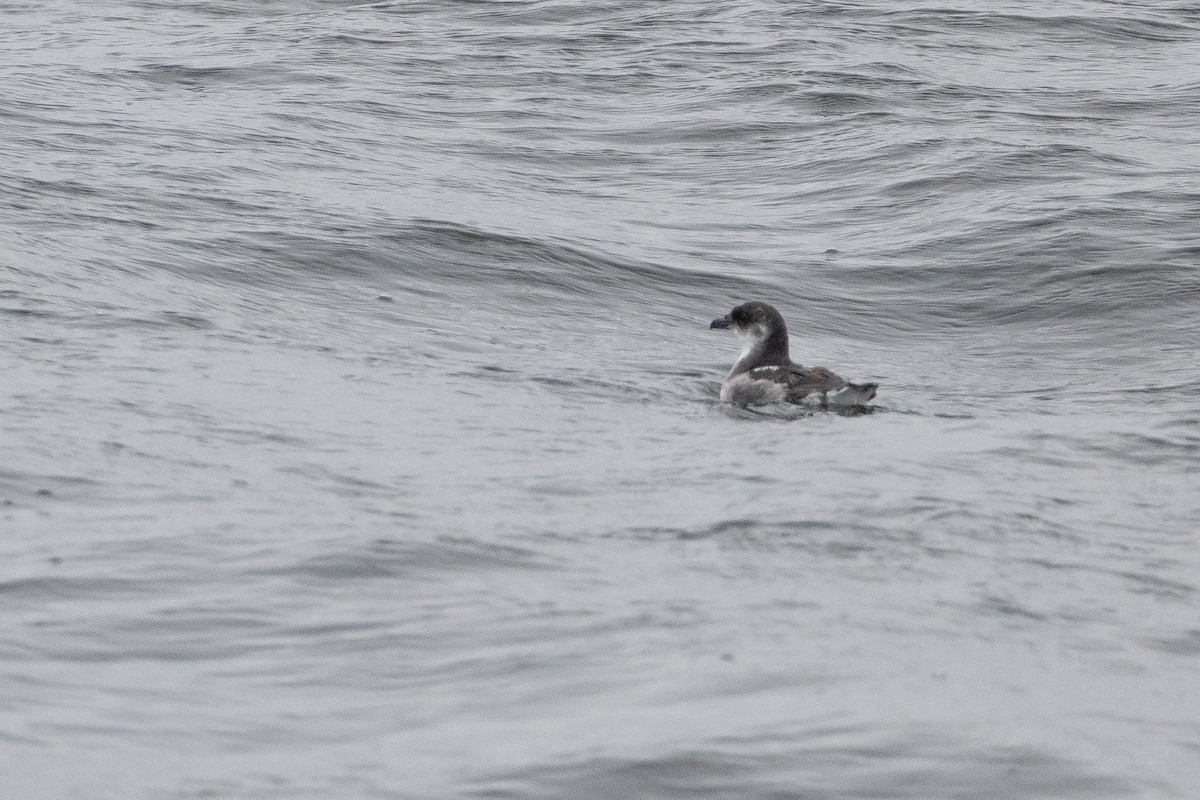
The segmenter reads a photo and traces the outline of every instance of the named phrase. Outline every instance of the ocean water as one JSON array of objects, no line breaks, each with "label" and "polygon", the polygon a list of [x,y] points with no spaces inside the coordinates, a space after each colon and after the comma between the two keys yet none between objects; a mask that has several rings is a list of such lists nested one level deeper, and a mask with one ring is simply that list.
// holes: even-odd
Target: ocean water
[{"label": "ocean water", "polygon": [[[12,800],[183,798],[1194,798],[1200,795],[1200,9],[1195,2],[728,2],[182,2],[105,0],[0,5],[0,786]],[[882,385],[869,415],[724,408],[716,395],[738,345],[707,323],[747,298],[772,301],[790,322],[794,358]]]}]

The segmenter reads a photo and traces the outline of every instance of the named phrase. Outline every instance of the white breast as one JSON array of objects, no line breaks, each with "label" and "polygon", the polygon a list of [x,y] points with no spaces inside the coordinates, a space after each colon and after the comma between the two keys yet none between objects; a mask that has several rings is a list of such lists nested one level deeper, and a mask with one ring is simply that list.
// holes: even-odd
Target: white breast
[{"label": "white breast", "polygon": [[786,387],[782,384],[768,380],[754,379],[745,373],[729,377],[722,385],[720,396],[721,401],[741,406],[763,405],[784,402],[786,398]]}]

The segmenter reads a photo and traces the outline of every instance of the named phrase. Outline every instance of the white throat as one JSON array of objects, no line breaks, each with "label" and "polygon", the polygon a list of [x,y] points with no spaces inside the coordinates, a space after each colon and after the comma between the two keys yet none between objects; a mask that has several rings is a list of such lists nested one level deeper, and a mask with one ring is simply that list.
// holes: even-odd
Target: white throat
[{"label": "white throat", "polygon": [[764,338],[759,326],[754,326],[745,330],[740,330],[737,332],[740,339],[742,340],[743,348],[737,360],[731,369],[731,375],[737,372],[744,362],[756,356],[761,347]]}]

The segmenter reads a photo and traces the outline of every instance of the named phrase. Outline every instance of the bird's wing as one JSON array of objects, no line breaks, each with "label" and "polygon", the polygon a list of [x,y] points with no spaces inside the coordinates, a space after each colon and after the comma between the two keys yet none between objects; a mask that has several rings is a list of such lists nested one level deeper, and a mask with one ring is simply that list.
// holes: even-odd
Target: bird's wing
[{"label": "bird's wing", "polygon": [[787,387],[788,400],[798,402],[810,394],[822,394],[844,388],[848,384],[842,378],[825,368],[819,367],[805,368],[798,365],[789,366],[768,366],[756,368],[748,372],[748,377],[757,380],[763,380],[781,384]]},{"label": "bird's wing", "polygon": [[808,368],[796,367],[792,369],[793,377],[789,384],[795,388],[803,387],[809,392],[819,392],[823,393],[838,390],[846,386],[846,381],[828,369],[821,367],[814,367]]},{"label": "bird's wing", "polygon": [[790,385],[793,378],[793,374],[794,367],[782,366],[764,366],[749,370],[746,374],[751,380],[763,380],[786,385]]}]

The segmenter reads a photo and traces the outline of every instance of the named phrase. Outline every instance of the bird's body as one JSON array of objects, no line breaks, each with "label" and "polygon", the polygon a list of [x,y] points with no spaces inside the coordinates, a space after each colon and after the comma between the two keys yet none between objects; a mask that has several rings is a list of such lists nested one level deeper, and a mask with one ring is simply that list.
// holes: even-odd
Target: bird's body
[{"label": "bird's body", "polygon": [[746,346],[721,387],[721,400],[739,406],[754,406],[785,402],[800,403],[815,395],[819,395],[821,403],[845,406],[863,406],[876,395],[877,383],[851,384],[824,367],[804,367],[791,361],[786,324],[777,310],[769,304],[753,301],[737,306],[725,317],[712,321],[710,328],[733,329],[745,340]]}]

